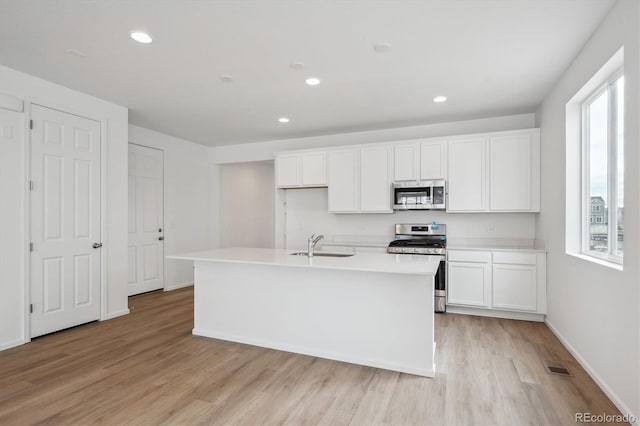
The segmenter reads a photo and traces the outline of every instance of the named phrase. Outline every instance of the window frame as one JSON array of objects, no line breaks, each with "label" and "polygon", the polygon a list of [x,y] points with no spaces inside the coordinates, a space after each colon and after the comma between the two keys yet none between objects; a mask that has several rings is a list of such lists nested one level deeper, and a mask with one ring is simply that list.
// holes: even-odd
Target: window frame
[{"label": "window frame", "polygon": [[[618,117],[616,83],[625,74],[622,67],[609,76],[604,83],[599,86],[584,99],[581,106],[581,119],[582,135],[581,139],[582,165],[582,174],[581,178],[582,190],[582,209],[581,254],[591,257],[621,265],[623,264],[624,252],[622,256],[615,254],[618,242],[617,237],[618,220],[617,216],[618,184],[618,134],[617,130]],[[590,219],[591,215],[590,172],[590,147],[589,106],[603,94],[608,92],[607,119],[607,197],[609,205],[613,199],[614,208],[605,209],[607,216],[607,253],[590,250],[589,245]],[[599,223],[604,224],[604,215]]]}]

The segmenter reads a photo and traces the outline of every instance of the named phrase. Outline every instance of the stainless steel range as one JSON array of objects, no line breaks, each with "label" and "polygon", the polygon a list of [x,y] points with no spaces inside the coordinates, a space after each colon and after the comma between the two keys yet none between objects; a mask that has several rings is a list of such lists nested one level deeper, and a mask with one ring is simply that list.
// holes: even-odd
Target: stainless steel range
[{"label": "stainless steel range", "polygon": [[446,225],[433,222],[429,224],[395,224],[395,239],[388,245],[387,252],[397,254],[432,255],[441,257],[440,265],[437,272],[434,280],[435,284],[435,312],[446,312]]}]

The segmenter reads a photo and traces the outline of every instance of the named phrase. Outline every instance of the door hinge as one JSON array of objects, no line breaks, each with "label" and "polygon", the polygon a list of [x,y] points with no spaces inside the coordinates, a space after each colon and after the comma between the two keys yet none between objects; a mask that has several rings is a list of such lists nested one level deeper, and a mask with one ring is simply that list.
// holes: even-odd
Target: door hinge
[{"label": "door hinge", "polygon": [[29,127],[32,131],[34,128],[34,122],[33,120],[29,120]]},{"label": "door hinge", "polygon": [[34,190],[34,183],[33,181],[29,181],[29,190],[32,191]]},{"label": "door hinge", "polygon": [[32,252],[33,252],[34,248],[34,244],[32,242],[30,243],[29,244],[29,251]]},{"label": "door hinge", "polygon": [[33,304],[30,304],[30,313],[33,313]]}]

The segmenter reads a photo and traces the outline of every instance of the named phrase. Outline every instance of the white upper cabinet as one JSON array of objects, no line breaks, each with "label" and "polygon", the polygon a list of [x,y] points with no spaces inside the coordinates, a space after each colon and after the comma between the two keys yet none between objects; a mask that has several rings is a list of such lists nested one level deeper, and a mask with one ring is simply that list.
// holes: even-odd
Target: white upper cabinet
[{"label": "white upper cabinet", "polygon": [[526,130],[502,132],[450,139],[447,145],[448,171],[448,199],[447,212],[538,212],[540,208],[540,145],[538,128]]},{"label": "white upper cabinet", "polygon": [[434,140],[420,143],[420,180],[446,179],[447,174],[446,172],[447,160],[447,140]]},{"label": "white upper cabinet", "polygon": [[392,152],[392,145],[383,145],[363,148],[360,153],[360,212],[373,212],[392,213],[391,202]]},{"label": "white upper cabinet", "polygon": [[427,139],[422,141],[400,142],[394,144],[394,181],[412,181],[442,179],[446,179],[446,155],[447,151],[446,146],[447,141],[443,139]]},{"label": "white upper cabinet", "polygon": [[447,211],[454,212],[471,212],[484,211],[486,207],[486,180],[485,137],[472,137],[474,138],[450,140],[448,146],[448,200]]},{"label": "white upper cabinet", "polygon": [[359,208],[359,173],[358,169],[359,157],[359,149],[346,149],[342,150],[329,151],[328,156],[329,169],[328,176],[328,208],[330,212],[341,213],[358,212]]},{"label": "white upper cabinet", "polygon": [[392,213],[391,204],[391,188],[393,164],[393,151],[391,145],[374,145],[358,148],[329,151],[328,164],[329,183],[328,196],[329,211],[335,213]]},{"label": "white upper cabinet", "polygon": [[276,179],[278,187],[296,187],[300,185],[299,166],[299,154],[287,154],[285,155],[278,155],[276,159]]},{"label": "white upper cabinet", "polygon": [[539,211],[539,135],[537,131],[523,133],[489,137],[489,210],[494,211]]},{"label": "white upper cabinet", "polygon": [[276,177],[277,187],[282,188],[311,187],[316,187],[327,186],[326,159],[326,151],[309,151],[307,152],[284,153],[276,155]]},{"label": "white upper cabinet", "polygon": [[319,149],[284,152],[276,155],[276,182],[278,188],[329,187],[329,211],[336,213],[391,213],[391,184],[395,181],[420,181],[445,179],[447,187],[447,212],[540,212],[540,137],[539,128],[440,138],[416,139],[397,142],[349,146],[324,150]]},{"label": "white upper cabinet", "polygon": [[419,151],[420,147],[419,143],[413,142],[407,143],[398,143],[394,144],[394,181],[415,181],[420,179],[419,174]]},{"label": "white upper cabinet", "polygon": [[301,157],[302,173],[302,180],[301,182],[302,186],[327,186],[326,169],[326,152],[322,151],[323,152],[310,152],[302,153]]}]

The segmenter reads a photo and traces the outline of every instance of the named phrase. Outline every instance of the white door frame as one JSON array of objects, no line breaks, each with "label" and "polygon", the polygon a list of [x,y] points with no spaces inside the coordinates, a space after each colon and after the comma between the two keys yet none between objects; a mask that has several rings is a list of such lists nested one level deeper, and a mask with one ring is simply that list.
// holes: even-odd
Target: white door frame
[{"label": "white door frame", "polygon": [[32,136],[30,128],[30,122],[32,118],[32,105],[36,105],[100,122],[101,149],[100,154],[100,213],[101,217],[100,236],[101,242],[106,243],[104,249],[100,251],[100,321],[107,320],[107,258],[108,242],[106,242],[107,230],[107,211],[106,207],[107,176],[106,129],[107,120],[101,117],[91,113],[51,102],[30,98],[25,98],[25,139],[26,143],[25,156],[25,212],[26,216],[25,225],[25,234],[26,238],[25,245],[25,274],[24,297],[25,325],[24,334],[26,343],[31,342],[31,315],[30,311],[31,297],[31,255],[29,245],[31,241],[31,198],[30,190],[31,172]]},{"label": "white door frame", "polygon": [[162,261],[163,277],[163,285],[162,290],[167,291],[166,287],[167,285],[165,264],[166,260],[165,258],[166,254],[166,247],[165,243],[166,239],[166,232],[167,230],[165,222],[165,212],[166,214],[165,205],[166,198],[165,177],[166,173],[165,164],[165,151],[164,149],[142,144],[130,141],[128,141],[128,145],[134,145],[139,146],[145,148],[157,150],[162,152],[162,200],[163,202],[161,207],[162,209],[162,225],[163,233],[162,233],[165,238],[163,241],[163,257]]}]

